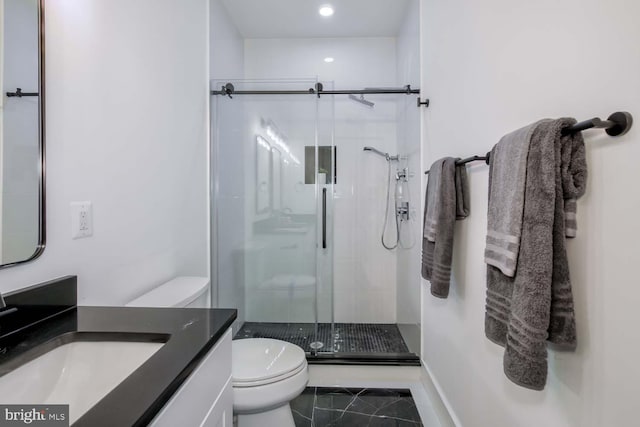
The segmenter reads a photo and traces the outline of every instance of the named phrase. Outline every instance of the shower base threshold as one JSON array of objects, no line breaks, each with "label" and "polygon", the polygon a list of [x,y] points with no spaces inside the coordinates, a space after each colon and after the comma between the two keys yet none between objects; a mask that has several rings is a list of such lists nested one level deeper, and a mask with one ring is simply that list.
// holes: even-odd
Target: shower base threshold
[{"label": "shower base threshold", "polygon": [[379,324],[347,323],[319,323],[316,328],[315,323],[285,323],[245,322],[236,335],[234,339],[258,338],[270,338],[282,340],[295,344],[304,349],[307,355],[308,362],[314,364],[336,364],[349,365],[358,364],[404,366],[420,366],[420,358],[409,350],[396,324]]},{"label": "shower base threshold", "polygon": [[380,354],[362,353],[319,353],[317,354],[307,353],[307,360],[309,364],[314,364],[321,365],[325,364],[332,365],[367,365],[390,366],[421,366],[420,358],[416,354],[410,353],[397,354],[391,353]]}]

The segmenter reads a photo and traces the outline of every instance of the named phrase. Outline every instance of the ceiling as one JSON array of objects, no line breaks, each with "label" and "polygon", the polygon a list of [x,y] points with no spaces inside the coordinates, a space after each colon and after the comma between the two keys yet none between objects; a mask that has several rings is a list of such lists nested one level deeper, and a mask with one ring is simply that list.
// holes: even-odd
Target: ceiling
[{"label": "ceiling", "polygon": [[[398,34],[409,1],[418,1],[416,0],[257,0],[222,0],[231,18],[244,38],[304,38],[327,37],[392,37]],[[318,14],[319,7],[326,4],[332,5],[336,13],[330,17],[323,17]]]}]

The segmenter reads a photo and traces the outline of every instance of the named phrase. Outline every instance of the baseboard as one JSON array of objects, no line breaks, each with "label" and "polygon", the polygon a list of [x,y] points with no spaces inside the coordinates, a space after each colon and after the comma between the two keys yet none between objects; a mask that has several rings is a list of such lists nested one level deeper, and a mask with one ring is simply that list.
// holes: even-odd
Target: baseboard
[{"label": "baseboard", "polygon": [[423,359],[422,364],[420,381],[427,393],[429,398],[433,405],[433,408],[439,420],[442,427],[463,427],[451,405],[443,392],[442,388],[438,382],[434,377],[426,362]]}]

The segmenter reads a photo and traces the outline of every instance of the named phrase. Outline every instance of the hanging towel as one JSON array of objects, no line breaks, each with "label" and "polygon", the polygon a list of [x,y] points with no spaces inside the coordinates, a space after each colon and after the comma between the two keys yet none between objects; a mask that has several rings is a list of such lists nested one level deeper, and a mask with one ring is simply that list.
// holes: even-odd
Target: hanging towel
[{"label": "hanging towel", "polygon": [[431,242],[435,242],[436,232],[436,225],[438,220],[440,204],[439,205],[438,200],[441,195],[441,186],[440,182],[442,178],[443,170],[443,164],[446,158],[435,161],[430,168],[427,186],[424,217],[424,223],[423,238],[424,238]]},{"label": "hanging towel", "polygon": [[422,253],[422,277],[431,282],[431,292],[435,297],[446,298],[449,292],[453,248],[454,226],[455,220],[466,218],[469,213],[469,198],[467,184],[466,167],[462,165],[456,166],[456,158],[447,157],[436,161],[430,168],[425,200],[424,223]]},{"label": "hanging towel", "polygon": [[493,183],[490,188],[488,220],[488,229],[485,250],[485,262],[498,268],[507,276],[512,277],[515,273],[521,237],[527,163],[527,157],[532,133],[539,122],[537,122],[506,135],[495,145],[490,154],[490,159]]},{"label": "hanging towel", "polygon": [[[491,340],[505,347],[503,365],[506,376],[516,384],[535,390],[543,390],[547,375],[547,358],[546,339],[561,349],[570,350],[576,347],[575,317],[565,242],[567,231],[566,202],[584,195],[586,179],[586,164],[583,139],[580,133],[568,136],[561,136],[562,129],[575,123],[574,119],[563,118],[558,120],[546,120],[538,123],[533,130],[527,161],[521,241],[514,278],[510,277],[492,265],[487,265],[487,291],[485,325],[486,336]],[[498,178],[490,168],[490,187],[494,186]]]},{"label": "hanging towel", "polygon": [[565,232],[566,237],[575,237],[577,232],[577,199],[583,195],[586,187],[587,170],[586,163],[586,157],[584,143],[579,134],[574,138],[570,139],[570,143],[562,145],[560,172],[564,194]]},{"label": "hanging towel", "polygon": [[[577,342],[574,307],[565,237],[574,238],[577,232],[577,199],[584,195],[586,190],[587,170],[585,146],[582,134],[579,132],[573,135],[560,138],[562,143],[555,145],[556,173],[556,197],[554,214],[553,249],[553,268],[550,322],[547,341],[554,344],[554,348],[561,350],[575,350]],[[567,118],[559,120],[559,124],[562,128],[576,124],[576,119]]]}]

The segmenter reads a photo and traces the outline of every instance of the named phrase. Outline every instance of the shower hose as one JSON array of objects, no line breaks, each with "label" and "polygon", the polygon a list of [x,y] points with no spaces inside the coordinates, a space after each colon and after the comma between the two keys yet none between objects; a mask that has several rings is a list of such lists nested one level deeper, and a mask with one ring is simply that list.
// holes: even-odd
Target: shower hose
[{"label": "shower hose", "polygon": [[411,249],[415,244],[415,239],[411,238],[411,244],[408,246],[403,245],[401,237],[401,230],[400,219],[398,213],[398,201],[397,197],[394,197],[394,212],[396,231],[396,242],[392,245],[388,245],[385,241],[385,236],[387,229],[390,200],[391,172],[391,159],[387,157],[388,169],[387,183],[386,202],[384,220],[381,237],[381,242],[384,248],[388,250],[394,250],[399,246],[404,249]]},{"label": "shower hose", "polygon": [[397,201],[395,197],[394,200],[395,210],[394,208],[396,231],[396,239],[395,244],[391,245],[387,245],[385,242],[385,237],[388,221],[389,208],[390,202],[389,197],[390,199],[391,172],[391,160],[387,158],[388,170],[387,185],[386,200],[386,204],[383,227],[381,237],[381,242],[384,248],[388,250],[392,250],[398,247],[399,240],[400,227],[397,212]]}]

